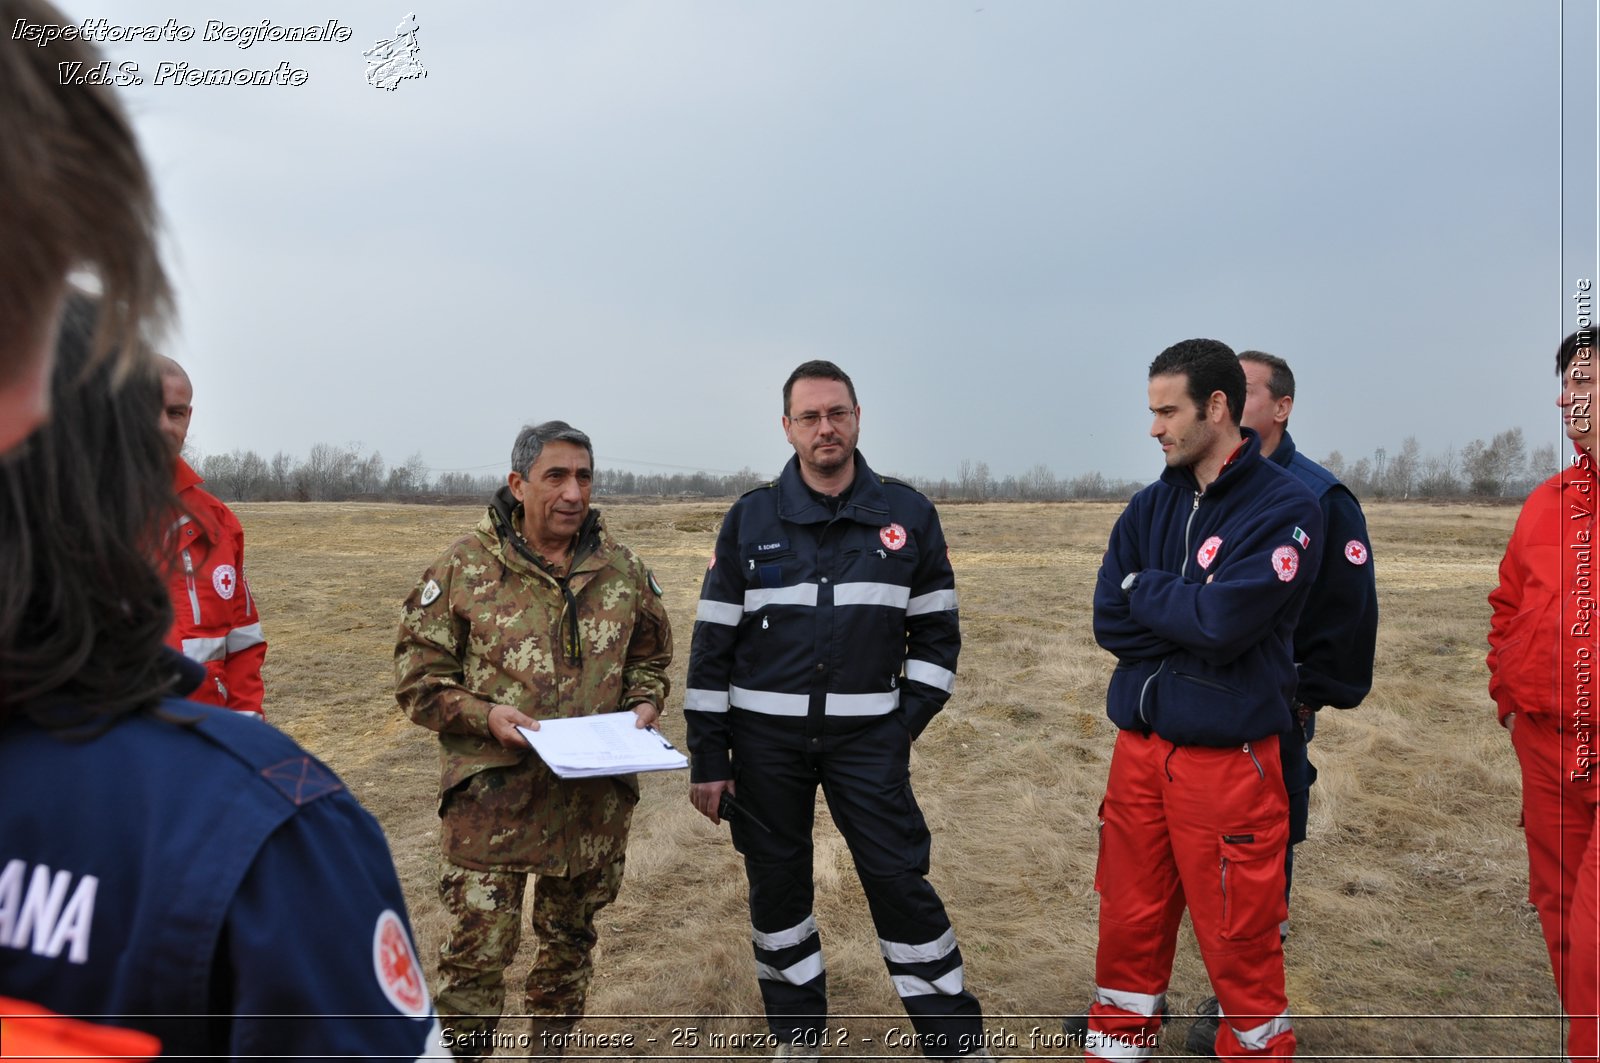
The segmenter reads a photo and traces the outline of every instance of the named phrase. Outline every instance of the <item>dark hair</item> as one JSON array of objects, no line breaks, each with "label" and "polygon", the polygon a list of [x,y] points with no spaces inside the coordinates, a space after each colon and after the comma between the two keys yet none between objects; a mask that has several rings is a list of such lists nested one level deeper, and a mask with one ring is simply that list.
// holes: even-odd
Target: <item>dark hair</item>
[{"label": "dark hair", "polygon": [[525,477],[533,466],[548,443],[558,441],[569,442],[584,448],[588,454],[592,472],[594,461],[593,448],[589,437],[566,422],[558,420],[552,420],[536,425],[524,426],[515,440],[511,455],[511,466],[513,471]]},{"label": "dark hair", "polygon": [[5,234],[6,251],[0,258],[0,385],[13,379],[25,368],[17,355],[42,338],[40,328],[73,270],[87,268],[98,278],[103,303],[91,346],[92,356],[136,359],[141,335],[151,339],[170,311],[170,290],[158,257],[156,209],[150,179],[131,127],[108,86],[65,82],[58,71],[73,61],[88,71],[101,59],[97,49],[82,40],[58,35],[70,22],[44,0],[0,0],[0,26],[12,28],[26,22],[44,39],[7,42],[0,55],[0,187],[0,232]]},{"label": "dark hair", "polygon": [[1226,398],[1230,414],[1235,425],[1241,422],[1246,386],[1246,380],[1235,353],[1227,344],[1212,339],[1189,339],[1168,347],[1150,365],[1148,375],[1151,379],[1159,375],[1183,373],[1187,375],[1187,394],[1202,411],[1213,393],[1221,390]]},{"label": "dark hair", "polygon": [[1556,358],[1558,374],[1565,374],[1579,349],[1589,349],[1591,353],[1586,360],[1594,359],[1593,351],[1595,346],[1595,331],[1593,327],[1576,330],[1564,338],[1558,348]]},{"label": "dark hair", "polygon": [[852,407],[858,405],[856,394],[850,377],[834,363],[824,360],[813,360],[802,363],[790,374],[783,387],[783,413],[785,417],[789,416],[791,394],[794,383],[801,379],[827,379],[842,382],[848,390]]},{"label": "dark hair", "polygon": [[1291,368],[1284,359],[1266,352],[1255,350],[1239,351],[1238,360],[1242,362],[1253,362],[1268,367],[1271,371],[1267,387],[1274,398],[1293,398],[1295,394],[1295,380]]},{"label": "dark hair", "polygon": [[[51,726],[76,726],[153,706],[171,687],[175,671],[161,650],[173,617],[164,577],[153,564],[178,511],[172,487],[172,459],[158,427],[161,390],[153,364],[146,352],[96,361],[92,354],[97,314],[93,301],[75,294],[64,309],[51,385],[52,418],[0,463],[0,720],[20,711]],[[59,712],[68,702],[74,706],[69,718]]]}]

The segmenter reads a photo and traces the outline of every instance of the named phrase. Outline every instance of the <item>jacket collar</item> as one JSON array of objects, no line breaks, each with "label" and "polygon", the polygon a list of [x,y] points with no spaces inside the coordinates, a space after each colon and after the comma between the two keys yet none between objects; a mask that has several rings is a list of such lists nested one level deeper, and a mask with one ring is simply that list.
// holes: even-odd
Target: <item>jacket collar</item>
[{"label": "jacket collar", "polygon": [[204,482],[203,478],[180,456],[176,460],[173,489],[178,493]]},{"label": "jacket collar", "polygon": [[1271,454],[1266,456],[1268,460],[1284,468],[1288,468],[1296,452],[1296,448],[1291,436],[1286,429],[1278,446]]},{"label": "jacket collar", "polygon": [[[1224,493],[1244,478],[1261,459],[1258,433],[1249,428],[1241,426],[1243,444],[1235,456],[1222,470],[1218,477],[1205,490],[1206,496]],[[1160,478],[1162,482],[1189,492],[1199,492],[1199,485],[1191,466],[1178,468],[1165,467]]]},{"label": "jacket collar", "polygon": [[[854,452],[855,475],[849,499],[839,512],[837,517],[871,525],[881,525],[889,514],[888,499],[881,480],[869,467],[859,449]],[[801,475],[797,456],[792,456],[778,478],[778,516],[781,521],[798,524],[826,523],[834,519],[834,514],[815,500]]]}]

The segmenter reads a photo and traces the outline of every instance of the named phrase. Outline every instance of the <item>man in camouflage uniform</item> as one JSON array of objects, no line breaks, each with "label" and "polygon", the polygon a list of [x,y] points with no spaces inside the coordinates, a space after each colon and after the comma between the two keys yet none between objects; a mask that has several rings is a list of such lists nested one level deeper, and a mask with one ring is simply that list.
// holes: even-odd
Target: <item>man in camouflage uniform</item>
[{"label": "man in camouflage uniform", "polygon": [[441,952],[437,1004],[447,1043],[461,1057],[481,1056],[492,1046],[504,998],[504,969],[516,955],[526,878],[537,876],[530,921],[539,948],[525,988],[537,1055],[560,1055],[564,1035],[584,1009],[596,915],[620,890],[627,833],[639,789],[634,775],[560,781],[530,751],[516,727],[538,728],[537,720],[633,709],[642,728],[655,722],[667,695],[672,636],[658,586],[640,558],[611,538],[589,503],[594,454],[588,437],[562,421],[523,428],[512,451],[512,471],[476,528],[430,567],[404,605],[396,654],[397,700],[414,721],[439,733],[442,769],[440,808],[443,853],[439,893],[452,922]]}]

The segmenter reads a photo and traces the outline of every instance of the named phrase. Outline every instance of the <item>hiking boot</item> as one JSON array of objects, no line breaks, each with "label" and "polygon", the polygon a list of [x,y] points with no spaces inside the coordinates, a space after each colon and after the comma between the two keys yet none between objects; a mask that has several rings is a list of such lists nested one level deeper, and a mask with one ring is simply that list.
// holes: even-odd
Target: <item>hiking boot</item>
[{"label": "hiking boot", "polygon": [[1208,997],[1198,1005],[1196,1019],[1187,1032],[1185,1040],[1185,1047],[1189,1054],[1206,1057],[1215,1057],[1215,1043],[1220,1024],[1220,1006],[1217,997]]}]

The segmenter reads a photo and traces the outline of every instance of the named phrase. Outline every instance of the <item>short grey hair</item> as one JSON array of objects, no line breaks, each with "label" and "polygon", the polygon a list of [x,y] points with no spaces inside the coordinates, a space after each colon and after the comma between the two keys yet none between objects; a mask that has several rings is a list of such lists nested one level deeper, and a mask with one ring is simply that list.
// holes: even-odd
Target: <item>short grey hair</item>
[{"label": "short grey hair", "polygon": [[524,426],[517,436],[511,452],[511,471],[525,477],[536,462],[547,444],[558,441],[567,442],[583,447],[588,454],[591,470],[594,465],[593,447],[589,437],[566,422],[559,420],[553,420],[534,425]]}]

